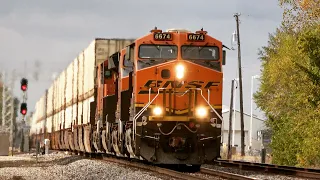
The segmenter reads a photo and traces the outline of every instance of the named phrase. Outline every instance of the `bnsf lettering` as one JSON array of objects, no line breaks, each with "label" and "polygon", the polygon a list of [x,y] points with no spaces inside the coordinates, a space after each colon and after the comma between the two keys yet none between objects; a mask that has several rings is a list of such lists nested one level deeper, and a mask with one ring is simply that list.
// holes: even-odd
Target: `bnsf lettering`
[{"label": "bnsf lettering", "polygon": [[169,88],[167,87],[176,88],[181,88],[183,85],[183,83],[178,81],[167,81],[163,83],[163,81],[157,80],[159,81],[155,80],[149,80],[144,86],[144,87],[149,88],[155,88],[155,87],[159,88],[161,85],[162,84],[164,85],[160,88]]},{"label": "bnsf lettering", "polygon": [[180,88],[184,85],[183,84],[182,82],[174,81],[169,81],[165,82],[165,84],[163,86],[163,88],[167,88],[170,84],[172,88]]},{"label": "bnsf lettering", "polygon": [[191,81],[191,83],[190,81],[186,87],[187,88],[201,88],[203,83],[205,82],[202,81]]},{"label": "bnsf lettering", "polygon": [[[208,89],[213,86],[217,86],[221,83],[219,82],[210,81],[206,83],[202,81],[191,81],[187,83],[184,84],[182,81],[168,81],[154,80],[150,80],[145,83],[144,87],[148,89],[151,88],[174,88],[176,89],[183,88],[184,85],[184,88],[200,88],[205,87],[203,88]],[[148,90],[143,90],[139,92],[139,94],[143,94],[148,92]]]},{"label": "bnsf lettering", "polygon": [[219,82],[208,82],[206,86],[204,88],[208,89],[209,88],[212,86],[218,86],[219,84]]}]

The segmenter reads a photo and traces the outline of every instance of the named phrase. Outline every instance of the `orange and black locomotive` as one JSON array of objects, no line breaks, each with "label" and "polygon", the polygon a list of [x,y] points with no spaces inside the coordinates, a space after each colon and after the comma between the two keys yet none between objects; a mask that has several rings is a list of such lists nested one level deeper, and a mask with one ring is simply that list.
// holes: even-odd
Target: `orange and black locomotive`
[{"label": "orange and black locomotive", "polygon": [[135,158],[141,158],[157,164],[186,164],[199,165],[206,161],[210,161],[220,156],[221,129],[222,119],[221,115],[222,105],[222,82],[223,76],[222,67],[225,63],[225,52],[220,41],[208,35],[206,31],[201,30],[194,33],[181,29],[170,29],[165,32],[156,28],[151,33],[136,40],[124,49],[115,53],[99,66],[97,72],[97,95],[95,103],[97,108],[95,117],[101,120],[101,132],[97,132],[97,144],[102,144],[98,147],[102,151],[113,152],[120,156],[125,155]]}]

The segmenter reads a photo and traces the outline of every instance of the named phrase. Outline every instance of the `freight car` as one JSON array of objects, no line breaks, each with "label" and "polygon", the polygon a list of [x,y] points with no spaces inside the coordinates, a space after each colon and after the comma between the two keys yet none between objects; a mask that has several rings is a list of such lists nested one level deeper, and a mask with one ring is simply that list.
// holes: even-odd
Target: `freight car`
[{"label": "freight car", "polygon": [[[114,39],[96,38],[90,43],[88,47],[81,52],[69,65],[67,69],[60,73],[45,93],[36,104],[35,111],[32,116],[32,124],[30,132],[32,136],[32,145],[35,145],[36,140],[41,141],[45,138],[51,139],[51,148],[54,149],[67,149],[66,150],[77,147],[77,151],[79,146],[76,146],[75,143],[78,145],[79,137],[76,131],[82,131],[81,125],[87,124],[89,120],[89,116],[90,104],[93,100],[94,82],[95,67],[105,61],[107,57],[131,44],[136,39]],[[78,125],[76,129],[74,125]],[[83,136],[81,132],[79,136]],[[84,147],[82,144],[82,151]]]},{"label": "freight car", "polygon": [[[52,112],[47,108],[45,117],[36,122],[48,121],[51,116],[52,126],[51,134],[45,131],[49,124],[44,123],[44,131],[37,132],[39,125],[35,124],[33,131],[35,139],[43,137],[47,134],[51,140],[53,149],[57,149],[91,153],[104,153],[146,160],[155,164],[189,164],[198,166],[206,161],[210,161],[220,156],[221,129],[222,121],[221,113],[222,107],[222,82],[223,76],[222,67],[225,63],[226,54],[220,41],[209,35],[202,29],[194,33],[183,29],[170,29],[164,32],[155,27],[150,33],[131,42],[125,48],[121,48],[106,57],[101,61],[94,60],[98,53],[93,50],[82,54],[67,68],[67,73],[73,71],[71,78],[63,72],[53,85],[46,95],[49,103],[58,102]],[[56,98],[54,94],[61,95]],[[96,72],[91,74],[87,72]]]}]

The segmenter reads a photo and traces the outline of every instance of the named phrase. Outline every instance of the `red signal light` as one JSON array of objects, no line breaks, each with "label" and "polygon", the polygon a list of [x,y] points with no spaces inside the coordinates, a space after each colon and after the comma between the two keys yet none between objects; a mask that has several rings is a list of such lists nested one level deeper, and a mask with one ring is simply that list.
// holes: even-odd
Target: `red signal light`
[{"label": "red signal light", "polygon": [[22,115],[26,115],[27,113],[27,103],[21,103],[20,112]]},{"label": "red signal light", "polygon": [[26,91],[27,89],[27,85],[22,85],[21,88],[22,91]]},{"label": "red signal light", "polygon": [[22,78],[24,79],[21,79],[21,89],[22,91],[26,91],[27,90],[28,80],[26,78]]},{"label": "red signal light", "polygon": [[24,109],[20,112],[24,115],[26,115],[27,111],[28,110]]}]

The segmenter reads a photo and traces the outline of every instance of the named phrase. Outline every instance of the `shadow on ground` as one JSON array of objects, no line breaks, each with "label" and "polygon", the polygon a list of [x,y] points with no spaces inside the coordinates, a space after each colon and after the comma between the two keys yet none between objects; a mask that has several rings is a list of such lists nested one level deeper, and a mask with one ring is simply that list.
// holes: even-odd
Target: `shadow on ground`
[{"label": "shadow on ground", "polygon": [[[56,165],[66,165],[82,159],[84,159],[84,157],[78,156],[73,156],[56,159],[49,161],[51,160],[45,161],[44,162],[43,157],[40,156],[38,159],[34,157],[30,160],[23,160],[5,161],[1,161],[0,166],[0,168],[9,167],[46,167]],[[19,179],[19,177],[16,178]]]}]

